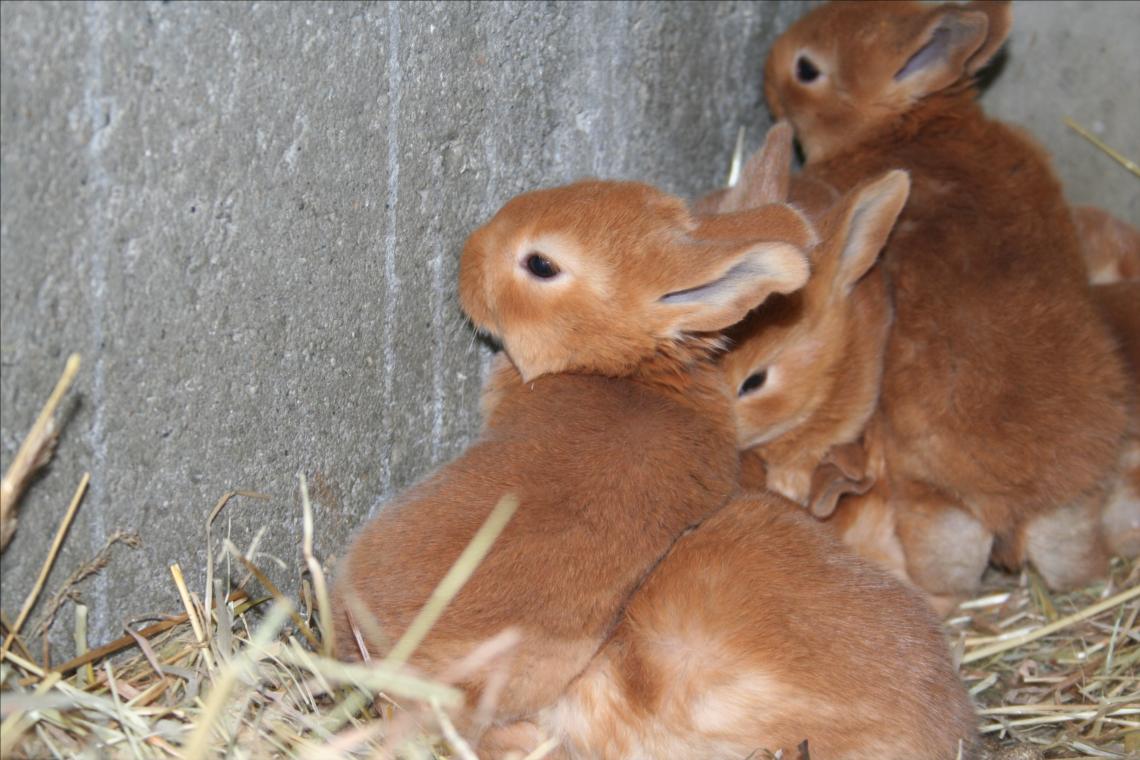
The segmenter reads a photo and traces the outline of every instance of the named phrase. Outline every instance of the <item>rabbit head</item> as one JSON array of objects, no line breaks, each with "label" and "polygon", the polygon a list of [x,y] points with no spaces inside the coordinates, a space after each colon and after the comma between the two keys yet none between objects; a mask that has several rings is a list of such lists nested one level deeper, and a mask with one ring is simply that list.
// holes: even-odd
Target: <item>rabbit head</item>
[{"label": "rabbit head", "polygon": [[764,445],[808,423],[828,400],[841,396],[865,396],[854,416],[852,436],[857,436],[877,400],[878,372],[872,372],[865,390],[837,386],[844,363],[852,361],[849,352],[856,330],[875,330],[881,334],[876,354],[863,360],[879,363],[890,309],[882,292],[878,303],[869,305],[878,312],[878,325],[867,325],[859,310],[865,310],[855,288],[875,263],[909,194],[909,177],[904,171],[893,171],[852,191],[819,221],[819,235],[822,241],[812,252],[813,274],[806,287],[791,296],[773,299],[729,332],[735,346],[722,359],[729,385],[737,390],[736,414],[739,446],[743,449]]},{"label": "rabbit head", "polygon": [[936,5],[893,2],[834,2],[805,15],[776,41],[765,65],[765,95],[775,116],[791,120],[809,164],[825,159],[867,137],[915,107],[923,99],[941,92],[956,92],[969,87],[975,76],[1000,48],[1013,22],[1009,2],[978,2]]},{"label": "rabbit head", "polygon": [[531,192],[514,198],[468,239],[460,263],[460,302],[475,326],[500,342],[525,382],[546,374],[570,371],[627,377],[656,355],[682,350],[694,335],[715,333],[735,323],[772,293],[790,293],[806,283],[810,267],[802,249],[810,238],[810,227],[793,208],[776,204],[768,208],[748,239],[701,239],[694,235],[698,227],[683,201],[642,183],[585,180],[567,186]]}]

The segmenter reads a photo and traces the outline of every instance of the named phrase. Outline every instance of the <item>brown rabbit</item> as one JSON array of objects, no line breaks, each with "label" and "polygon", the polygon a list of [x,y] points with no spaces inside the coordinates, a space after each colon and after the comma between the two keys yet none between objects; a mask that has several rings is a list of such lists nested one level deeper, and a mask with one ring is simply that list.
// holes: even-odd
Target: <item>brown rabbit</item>
[{"label": "brown rabbit", "polygon": [[883,352],[891,319],[891,308],[883,276],[874,264],[907,198],[909,183],[905,172],[892,172],[855,190],[828,211],[811,217],[821,241],[811,252],[813,273],[806,287],[790,295],[773,298],[728,332],[734,346],[722,361],[730,385],[737,390],[736,414],[739,446],[756,452],[766,464],[766,487],[807,505],[813,472],[831,447],[853,442],[859,438],[878,402]]},{"label": "brown rabbit", "polygon": [[1011,568],[1031,560],[1051,587],[1062,588],[1081,583],[1105,569],[1105,550],[1099,523],[1127,423],[1125,371],[1087,289],[1084,267],[1070,215],[1044,153],[1021,132],[986,118],[976,103],[973,77],[1000,47],[1012,23],[1008,2],[933,6],[906,2],[831,3],[807,14],[775,43],[765,68],[765,91],[773,111],[793,124],[806,156],[805,175],[845,191],[894,167],[910,171],[912,194],[882,258],[896,310],[883,369],[884,450],[908,574],[928,592],[951,595],[975,589],[988,555]]},{"label": "brown rabbit", "polygon": [[[378,657],[400,636],[500,497],[513,492],[521,505],[490,552],[409,661],[435,676],[486,639],[513,625],[521,635],[495,716],[510,720],[551,703],[594,656],[631,592],[684,530],[724,504],[736,486],[738,467],[730,393],[714,360],[720,332],[771,294],[802,287],[809,273],[803,248],[813,235],[802,215],[786,206],[771,206],[752,215],[762,233],[747,240],[707,241],[693,236],[696,226],[683,202],[643,184],[587,181],[518,196],[468,239],[460,264],[460,301],[476,327],[500,340],[513,366],[500,365],[491,384],[493,397],[482,436],[461,456],[390,504],[358,534],[337,574],[334,607],[338,654],[343,658]],[[483,694],[488,673],[478,673],[460,684],[472,700]],[[365,640],[366,654],[356,638],[374,628],[359,617],[372,617],[388,641]]]},{"label": "brown rabbit", "polygon": [[838,760],[943,760],[976,757],[974,710],[950,660],[939,624],[918,595],[877,568],[855,558],[821,525],[794,504],[770,493],[757,492],[735,500],[681,539],[633,597],[619,627],[587,671],[573,683],[565,697],[539,717],[540,726],[561,741],[569,758],[685,758],[689,760],[756,756],[765,750],[791,756],[805,740],[811,757]]},{"label": "brown rabbit", "polygon": [[[735,340],[722,361],[731,385],[739,390],[735,410],[742,453],[742,484],[752,489],[770,488],[805,505],[857,553],[908,581],[902,547],[896,534],[880,431],[864,430],[877,405],[884,347],[892,314],[881,267],[874,265],[908,193],[905,173],[893,172],[839,203],[837,193],[824,183],[791,174],[792,133],[785,121],[771,128],[761,149],[747,161],[736,186],[707,195],[696,204],[708,212],[734,211],[787,198],[807,213],[825,239],[811,250],[814,271],[807,287],[793,295],[774,298],[728,332]],[[701,224],[707,234],[723,217],[713,217]],[[769,384],[769,376],[793,379]]]},{"label": "brown rabbit", "polygon": [[[908,581],[905,555],[898,537],[882,443],[881,419],[875,415],[861,441],[859,421],[867,418],[877,398],[877,385],[891,312],[880,267],[872,267],[846,295],[836,288],[832,298],[815,298],[816,311],[827,310],[830,320],[819,320],[809,308],[799,310],[793,319],[779,319],[776,305],[785,302],[812,303],[811,292],[822,290],[818,263],[808,286],[792,296],[775,298],[730,330],[737,340],[723,360],[736,387],[757,371],[768,369],[767,357],[794,354],[808,344],[831,341],[833,347],[820,353],[834,357],[833,362],[816,362],[797,374],[797,381],[772,392],[741,394],[736,406],[738,433],[742,444],[785,426],[790,414],[773,413],[774,409],[795,410],[795,404],[780,397],[812,398],[812,390],[830,387],[839,400],[821,404],[817,409],[846,409],[848,415],[827,414],[825,426],[811,413],[774,440],[791,446],[763,444],[743,452],[742,483],[754,489],[768,487],[809,506],[853,551]],[[785,121],[771,128],[762,148],[747,161],[737,186],[711,193],[696,203],[707,212],[734,211],[788,198],[818,224],[835,199],[835,193],[821,182],[790,174],[792,134]],[[1113,271],[1131,255],[1129,227],[1100,209],[1080,206],[1072,210],[1087,261]],[[1105,513],[1108,543],[1118,553],[1135,554],[1140,470],[1140,455],[1129,446],[1125,454],[1125,477],[1118,482]],[[1140,320],[1140,300],[1129,286],[1119,286],[1119,294],[1110,287],[1093,288],[1099,304],[1116,311],[1117,335],[1128,335],[1127,319]],[[839,242],[826,240],[810,252],[814,263],[835,253]],[[929,596],[934,609],[948,613],[958,601],[953,597]],[[984,563],[989,552],[984,544],[974,544],[970,564]],[[783,454],[800,455],[798,468],[789,479]],[[812,330],[811,325],[841,325],[850,322],[846,329]],[[869,308],[852,309],[848,301],[861,297]],[[841,379],[832,383],[838,362]]]},{"label": "brown rabbit", "polygon": [[[627,613],[595,661],[555,705],[527,721],[498,727],[484,751],[531,750],[545,733],[561,740],[560,756],[590,758],[743,756],[761,748],[792,750],[806,739],[815,756],[841,758],[952,758],[973,756],[975,718],[970,702],[952,666],[940,630],[915,594],[837,546],[827,530],[775,495],[760,494],[731,503],[680,540],[634,595]],[[906,193],[906,175],[896,172],[854,194],[839,223],[853,240],[884,236]],[[767,207],[700,219],[693,235],[727,241],[745,239]],[[501,360],[482,400],[485,415],[501,413],[515,369]]]}]

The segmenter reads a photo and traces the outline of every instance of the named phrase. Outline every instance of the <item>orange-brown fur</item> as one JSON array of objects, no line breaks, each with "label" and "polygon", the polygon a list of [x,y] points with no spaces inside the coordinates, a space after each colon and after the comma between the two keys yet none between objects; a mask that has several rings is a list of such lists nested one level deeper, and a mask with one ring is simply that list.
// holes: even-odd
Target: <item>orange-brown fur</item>
[{"label": "orange-brown fur", "polygon": [[[777,41],[766,65],[764,89],[776,115],[791,120],[806,154],[805,174],[845,191],[893,167],[909,170],[913,186],[910,200],[882,257],[896,309],[884,366],[881,407],[900,538],[906,549],[909,575],[931,593],[955,593],[972,590],[983,567],[964,567],[959,559],[993,539],[995,561],[1012,567],[1030,559],[1052,587],[1070,587],[1104,571],[1105,548],[1096,526],[1117,461],[1126,424],[1126,377],[1110,337],[1090,298],[1073,223],[1045,154],[1022,133],[986,118],[974,100],[973,77],[999,48],[1011,24],[1008,3],[972,3],[964,6],[871,2],[827,5],[805,16]],[[809,84],[796,81],[797,57],[807,54],[821,74]]]},{"label": "orange-brown fur", "polygon": [[948,760],[974,757],[975,718],[970,701],[950,662],[940,628],[919,597],[879,569],[852,557],[824,528],[790,502],[772,494],[756,493],[734,501],[681,539],[635,595],[612,639],[559,703],[542,715],[541,723],[562,741],[570,758],[703,758],[746,757],[764,750],[792,755],[806,739],[811,756],[836,760]]},{"label": "orange-brown fur", "polygon": [[[758,495],[734,502],[686,534],[647,577],[599,655],[556,704],[524,722],[499,726],[481,747],[492,755],[534,748],[545,730],[564,742],[557,756],[601,758],[742,756],[761,748],[792,750],[806,739],[814,756],[842,758],[947,758],[972,756],[975,721],[970,703],[951,665],[940,631],[911,591],[845,552],[820,526],[774,495]],[[700,219],[693,235],[722,241],[751,239],[761,230],[810,244],[792,217],[783,228],[768,206]],[[482,400],[486,415],[501,415],[509,402],[513,367],[501,359]],[[895,200],[906,192],[893,176]],[[940,720],[930,721],[930,710],[936,710]]]},{"label": "orange-brown fur", "polygon": [[[750,394],[737,398],[735,410],[742,453],[741,485],[756,490],[770,488],[809,507],[849,548],[908,582],[906,558],[897,535],[882,440],[882,417],[872,418],[878,399],[883,355],[892,312],[882,267],[874,263],[887,231],[862,252],[865,271],[852,287],[833,276],[848,233],[838,194],[821,180],[791,174],[792,132],[783,121],[771,129],[762,148],[748,160],[736,187],[706,195],[697,204],[709,213],[742,209],[787,198],[828,231],[810,254],[817,267],[804,290],[786,297],[775,297],[730,331],[734,345],[722,362],[735,388],[756,369],[776,365],[794,380],[760,395]],[[755,445],[754,440],[775,430],[779,433],[770,443]],[[857,459],[844,464],[834,460],[839,453]],[[948,606],[939,600],[931,600],[939,610]]]},{"label": "orange-brown fur", "polygon": [[[763,146],[747,163],[736,187],[705,196],[698,205],[710,212],[733,211],[785,199],[790,193],[792,202],[808,213],[823,240],[812,249],[813,273],[807,287],[788,296],[773,298],[728,332],[733,348],[722,360],[731,386],[742,389],[735,408],[740,448],[753,451],[765,464],[762,481],[745,485],[765,486],[801,503],[807,503],[813,474],[828,450],[857,440],[877,403],[884,345],[892,311],[880,267],[873,266],[907,194],[905,177],[886,178],[839,203],[835,192],[823,182],[790,175],[792,134],[785,122],[771,128]],[[757,371],[767,372],[767,381],[748,392],[742,384]],[[724,215],[702,220],[701,230],[710,229]]]},{"label": "orange-brown fur", "polygon": [[[520,633],[495,717],[519,718],[552,701],[585,666],[607,635],[629,595],[682,531],[724,504],[736,485],[738,466],[730,398],[713,358],[718,333],[774,291],[796,289],[807,280],[807,260],[799,250],[812,237],[809,225],[791,208],[774,206],[758,214],[792,237],[764,239],[763,228],[752,240],[704,241],[689,234],[696,228],[682,202],[644,185],[594,181],[518,196],[467,241],[460,267],[460,299],[475,325],[501,341],[511,361],[496,367],[483,435],[462,455],[389,505],[359,533],[339,570],[334,593],[334,622],[339,657],[360,658],[351,620],[366,636],[371,627],[360,616],[374,617],[386,641],[366,640],[369,657],[379,658],[403,632],[501,496],[516,494],[520,506],[493,548],[409,661],[415,667],[437,676],[481,642],[512,626]],[[558,267],[558,276],[543,281],[529,274],[524,261],[537,249]],[[472,700],[482,696],[489,676],[485,669],[460,683]]]},{"label": "orange-brown fur", "polygon": [[[730,385],[741,390],[736,406],[739,445],[757,452],[767,465],[767,487],[806,505],[813,471],[831,447],[858,440],[878,401],[883,349],[891,319],[891,308],[880,269],[873,264],[906,197],[905,177],[897,177],[895,183],[878,192],[893,192],[875,231],[850,229],[857,211],[855,194],[815,217],[822,242],[812,250],[813,275],[805,289],[771,300],[729,331],[734,347],[722,362]],[[744,393],[744,383],[758,371],[767,372],[764,385]],[[869,244],[851,239],[857,233],[867,236]]]},{"label": "orange-brown fur", "polygon": [[1121,280],[1140,279],[1140,230],[1118,219],[1102,209],[1091,206],[1077,206],[1072,209],[1073,220],[1080,240],[1089,272],[1090,282],[1097,284],[1109,283]]},{"label": "orange-brown fur", "polygon": [[1114,553],[1130,557],[1140,556],[1140,279],[1094,285],[1092,291],[1101,312],[1111,326],[1131,371],[1132,388],[1131,421],[1127,440],[1121,458],[1119,475],[1113,486],[1103,518],[1106,540]]}]

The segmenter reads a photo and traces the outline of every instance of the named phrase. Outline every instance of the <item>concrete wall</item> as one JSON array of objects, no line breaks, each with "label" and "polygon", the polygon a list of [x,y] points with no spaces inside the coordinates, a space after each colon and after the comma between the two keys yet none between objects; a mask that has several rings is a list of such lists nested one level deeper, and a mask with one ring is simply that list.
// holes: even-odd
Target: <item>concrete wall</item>
[{"label": "concrete wall", "polygon": [[[267,503],[237,500],[215,527],[242,548],[264,527],[261,547],[289,569],[261,559],[292,590],[299,556],[300,514],[294,474],[307,472],[316,498],[318,554],[331,560],[354,528],[388,497],[463,448],[477,426],[476,401],[486,352],[466,329],[453,298],[456,258],[465,234],[514,193],[590,174],[644,179],[688,195],[722,182],[737,126],[747,122],[754,145],[768,122],[761,101],[760,64],[770,40],[804,9],[799,3],[399,4],[26,4],[2,4],[0,371],[2,464],[6,467],[70,351],[82,351],[85,361],[56,461],[23,502],[20,530],[3,559],[3,608],[14,615],[82,471],[91,470],[93,484],[47,588],[52,589],[117,528],[139,530],[145,548],[117,551],[110,569],[82,586],[93,615],[92,640],[110,639],[129,615],[180,607],[166,565],[178,560],[197,589],[204,564],[204,516],[222,492],[241,487],[271,494]],[[1020,4],[1009,62],[985,100],[991,109],[1026,122],[1057,153],[1074,199],[1101,203],[1137,221],[1136,182],[1058,124],[1065,113],[1103,127],[1105,137],[1136,157],[1139,118],[1133,84],[1140,76],[1135,46],[1136,3]]]},{"label": "concrete wall", "polygon": [[1005,49],[1005,61],[982,100],[988,112],[996,117],[1026,126],[1053,155],[1055,168],[1064,181],[1067,195],[1072,204],[1097,204],[1140,227],[1140,180],[1064,124],[1065,117],[1071,117],[1113,148],[1140,163],[1140,99],[1136,83],[1140,81],[1140,47],[1135,43],[1140,32],[1140,1],[1102,2],[1067,0],[1063,2],[1019,2],[1014,4],[1014,27]]}]

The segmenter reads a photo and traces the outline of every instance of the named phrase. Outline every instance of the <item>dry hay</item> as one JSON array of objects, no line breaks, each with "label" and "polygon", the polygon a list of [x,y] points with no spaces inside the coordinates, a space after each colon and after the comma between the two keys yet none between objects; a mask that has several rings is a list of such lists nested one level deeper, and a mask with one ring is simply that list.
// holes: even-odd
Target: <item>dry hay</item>
[{"label": "dry hay", "polygon": [[[316,588],[324,573],[309,574],[297,600],[285,599],[249,558],[226,541],[225,552],[244,573],[227,574],[233,582],[216,579],[208,603],[185,586],[179,567],[172,566],[172,580],[186,606],[182,614],[163,617],[106,646],[45,671],[32,653],[31,641],[13,635],[6,619],[3,634],[12,641],[0,667],[3,690],[0,749],[5,757],[234,757],[238,758],[475,757],[457,738],[447,712],[462,701],[459,692],[449,684],[431,682],[388,662],[350,666],[323,655]],[[1076,593],[1050,594],[1031,573],[1018,578],[993,572],[986,578],[984,591],[946,622],[950,640],[962,662],[960,673],[980,706],[981,729],[996,757],[1005,760],[1083,757],[1136,758],[1140,739],[1140,562],[1115,560],[1110,578]],[[424,619],[426,626],[474,566],[498,530],[491,525],[478,549]],[[497,513],[500,528],[512,505]],[[420,633],[402,648],[409,653]],[[311,547],[310,530],[302,542]]]},{"label": "dry hay", "polygon": [[981,729],[996,757],[1023,758],[1140,757],[1140,594],[1140,562],[1115,559],[1108,579],[1078,591],[1064,594],[1049,593],[1036,575],[1028,571],[1019,578],[992,571],[986,575],[980,595],[963,605],[945,624],[961,661],[960,673],[979,707]]}]

